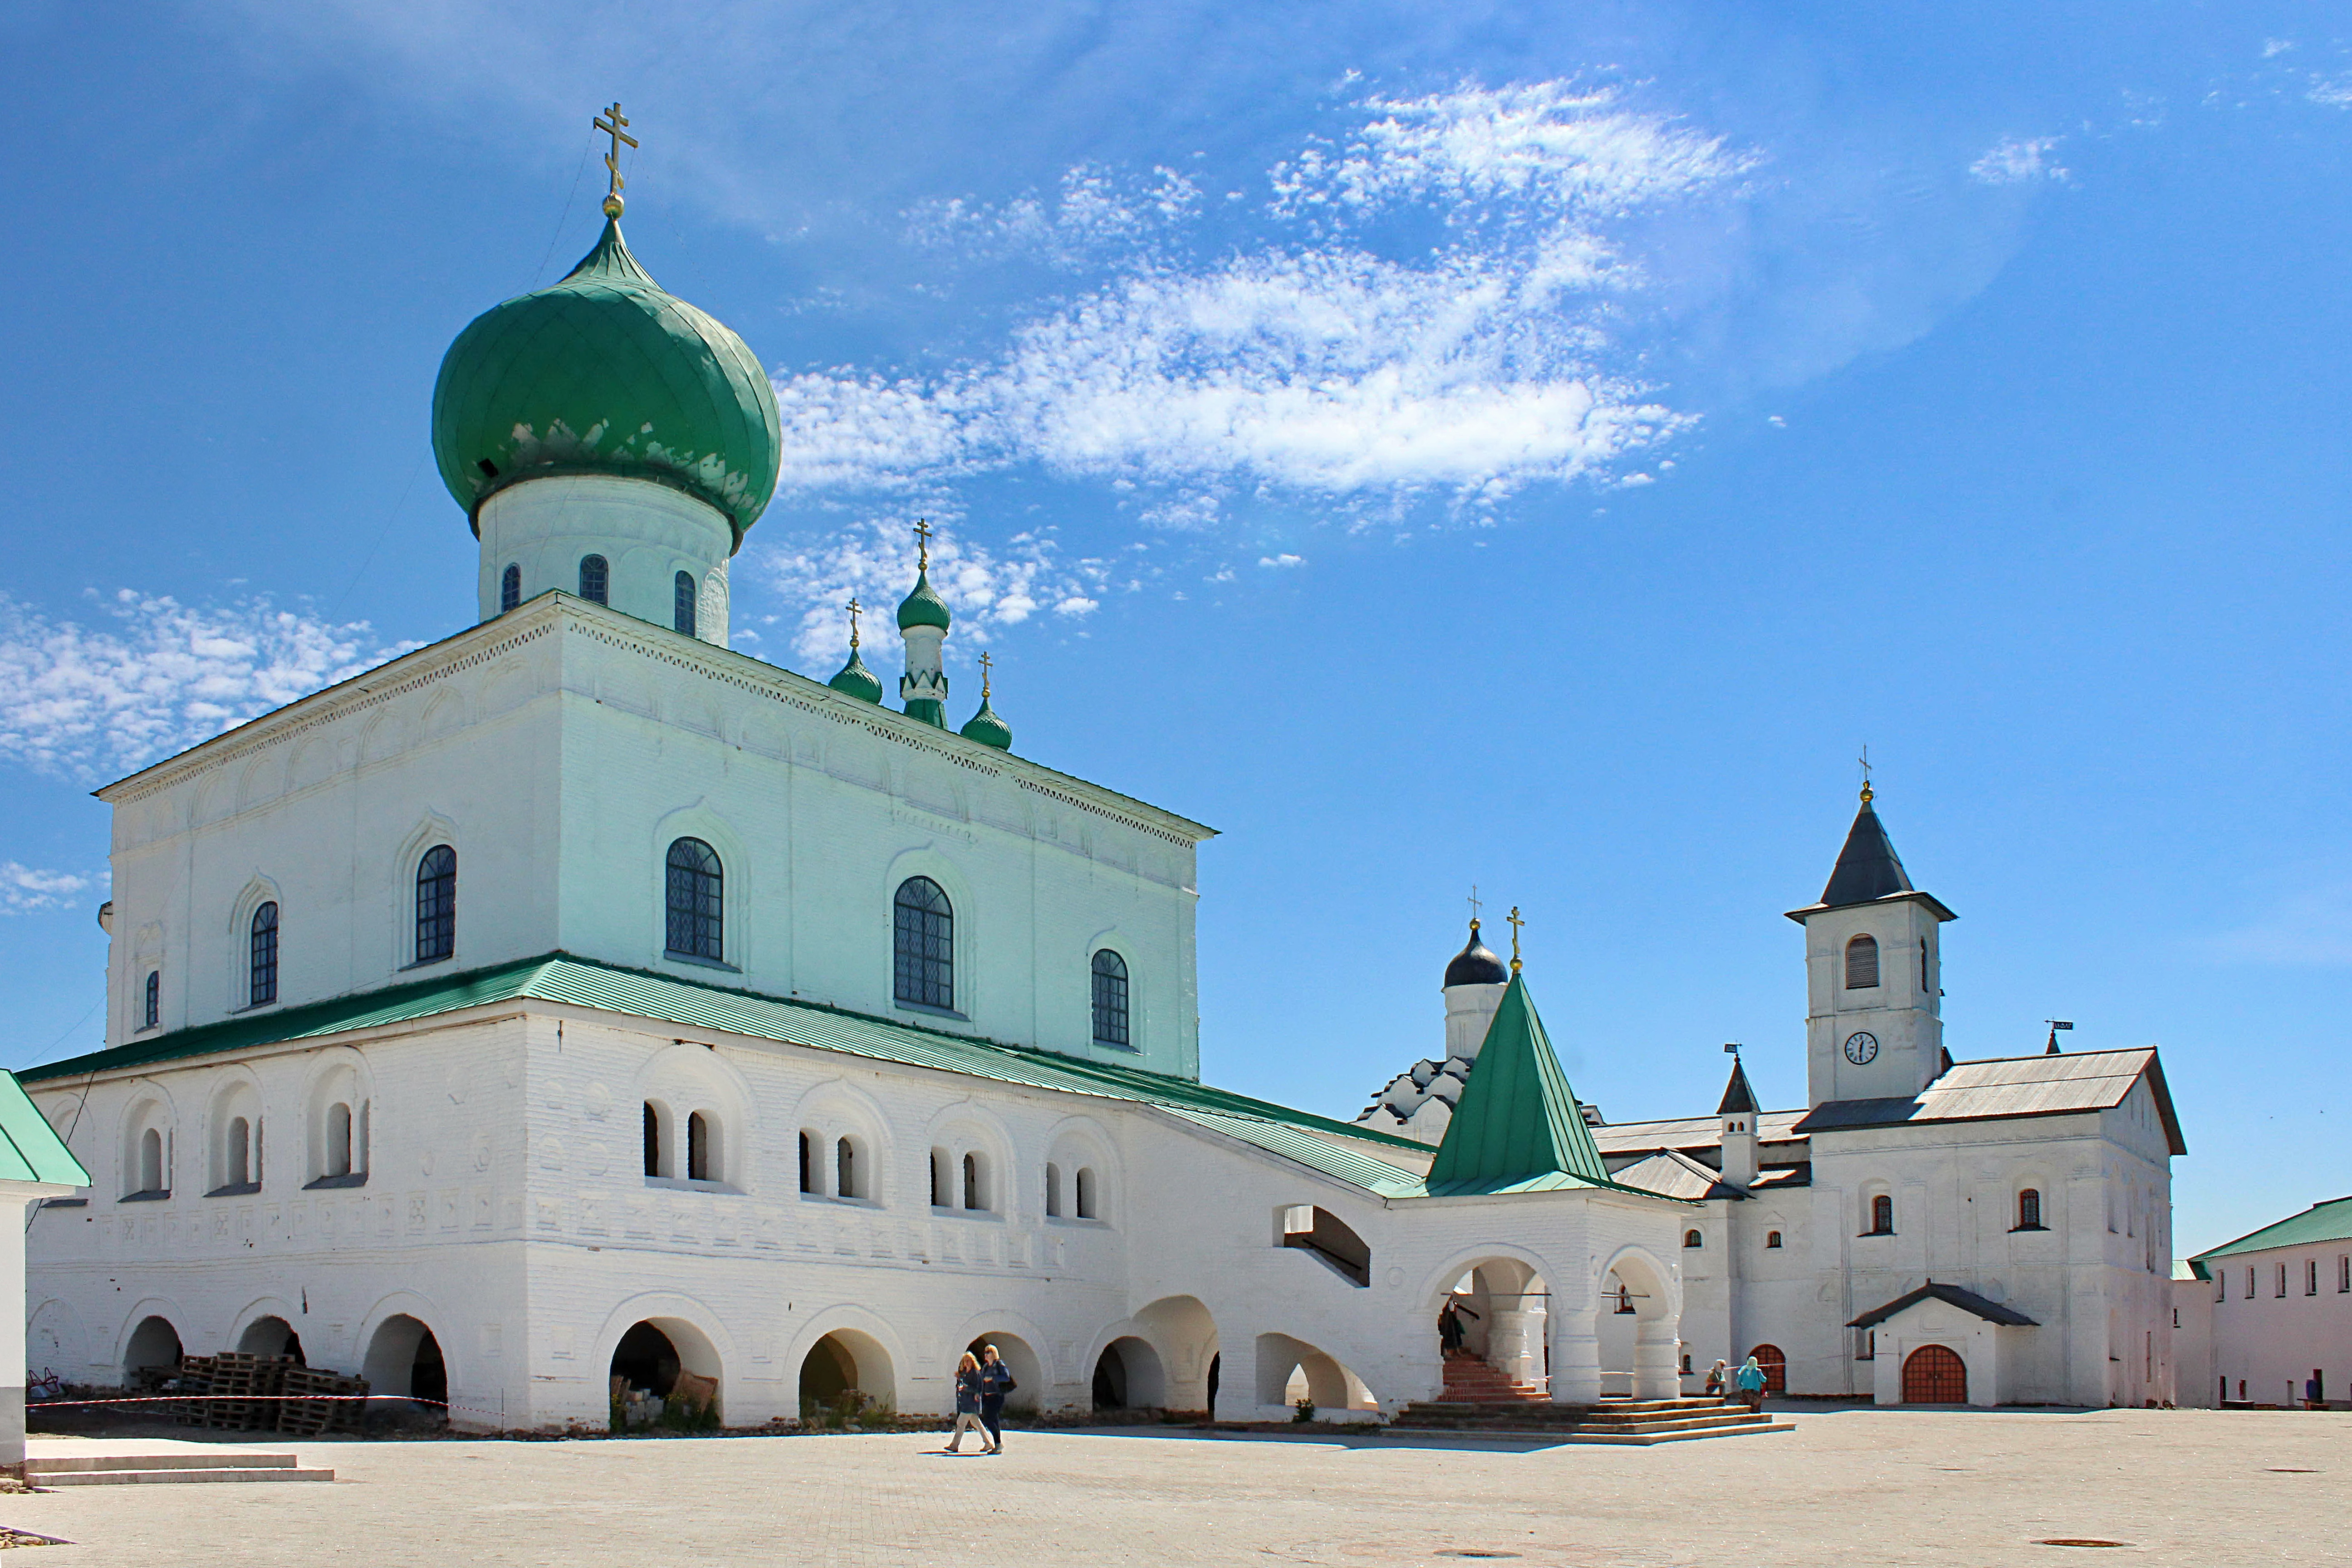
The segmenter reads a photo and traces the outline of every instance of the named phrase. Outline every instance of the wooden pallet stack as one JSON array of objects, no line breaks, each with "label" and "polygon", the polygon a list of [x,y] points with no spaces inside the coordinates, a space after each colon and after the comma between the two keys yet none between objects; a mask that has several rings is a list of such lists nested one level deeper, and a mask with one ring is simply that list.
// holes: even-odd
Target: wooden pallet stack
[{"label": "wooden pallet stack", "polygon": [[208,1406],[204,1396],[213,1393],[214,1357],[192,1356],[182,1359],[176,1378],[157,1382],[158,1388],[180,1396],[163,1408],[179,1425],[195,1426],[206,1426]]},{"label": "wooden pallet stack", "polygon": [[288,1435],[319,1436],[332,1433],[357,1433],[364,1415],[369,1384],[366,1379],[298,1366],[287,1368],[282,1375],[282,1398],[278,1406],[277,1430]]}]

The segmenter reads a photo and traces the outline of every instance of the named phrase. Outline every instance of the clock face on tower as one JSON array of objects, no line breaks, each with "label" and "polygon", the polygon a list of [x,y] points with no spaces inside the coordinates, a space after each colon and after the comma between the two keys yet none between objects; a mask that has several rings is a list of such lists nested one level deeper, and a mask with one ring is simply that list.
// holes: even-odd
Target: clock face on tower
[{"label": "clock face on tower", "polygon": [[1865,1065],[1874,1060],[1879,1050],[1879,1043],[1874,1036],[1867,1032],[1855,1032],[1845,1040],[1843,1049],[1846,1059],[1856,1065]]}]

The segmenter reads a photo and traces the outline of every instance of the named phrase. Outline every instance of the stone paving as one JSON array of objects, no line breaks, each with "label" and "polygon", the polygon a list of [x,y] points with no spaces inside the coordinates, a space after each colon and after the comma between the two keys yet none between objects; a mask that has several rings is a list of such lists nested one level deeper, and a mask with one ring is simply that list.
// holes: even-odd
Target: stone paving
[{"label": "stone paving", "polygon": [[[1010,1432],[1004,1457],[940,1457],[938,1435],[560,1442],[267,1442],[337,1470],[335,1484],[96,1488],[0,1499],[0,1525],[71,1541],[58,1564],[1451,1564],[1475,1559],[1593,1568],[2046,1563],[2137,1556],[2167,1564],[2341,1563],[2352,1557],[2352,1413],[1893,1411],[1798,1405],[1793,1434],[1638,1448],[1517,1447],[1373,1437],[1263,1437],[1177,1430]],[[36,1437],[36,1453],[160,1446]],[[2107,1552],[2034,1544],[2056,1537],[2126,1542]]]}]

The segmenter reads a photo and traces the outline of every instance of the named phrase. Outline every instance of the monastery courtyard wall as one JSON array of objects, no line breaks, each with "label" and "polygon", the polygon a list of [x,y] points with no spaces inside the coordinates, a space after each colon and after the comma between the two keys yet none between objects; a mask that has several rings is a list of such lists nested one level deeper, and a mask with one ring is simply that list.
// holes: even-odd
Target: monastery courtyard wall
[{"label": "monastery courtyard wall", "polygon": [[[2352,1512],[2352,1414],[1823,1408],[1799,1403],[1792,1434],[1633,1448],[1433,1445],[1385,1437],[1260,1438],[1169,1427],[1121,1432],[1009,1432],[1003,1458],[937,1456],[938,1434],[562,1442],[303,1443],[302,1461],[334,1467],[332,1486],[102,1487],[0,1498],[0,1524],[75,1542],[85,1564],[310,1564],[326,1562],[614,1564],[792,1562],[816,1564],[1221,1564],[1256,1563],[1445,1564],[1473,1554],[1554,1566],[2045,1564],[2074,1554],[2037,1542],[2061,1537],[2125,1542],[2143,1560],[2202,1567],[2342,1562],[2341,1521]],[[88,1439],[35,1438],[35,1451],[89,1450]]]}]

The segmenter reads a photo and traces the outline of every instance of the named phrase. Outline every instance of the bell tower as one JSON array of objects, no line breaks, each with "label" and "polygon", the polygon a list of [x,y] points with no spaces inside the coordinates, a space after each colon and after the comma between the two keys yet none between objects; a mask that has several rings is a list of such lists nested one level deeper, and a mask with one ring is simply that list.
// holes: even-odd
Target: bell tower
[{"label": "bell tower", "polygon": [[1807,931],[1809,1103],[1816,1107],[1831,1100],[1914,1098],[1942,1072],[1939,927],[1956,916],[1935,897],[1914,889],[1872,804],[1874,792],[1864,784],[1859,809],[1828,883],[1817,904],[1787,912]]}]

